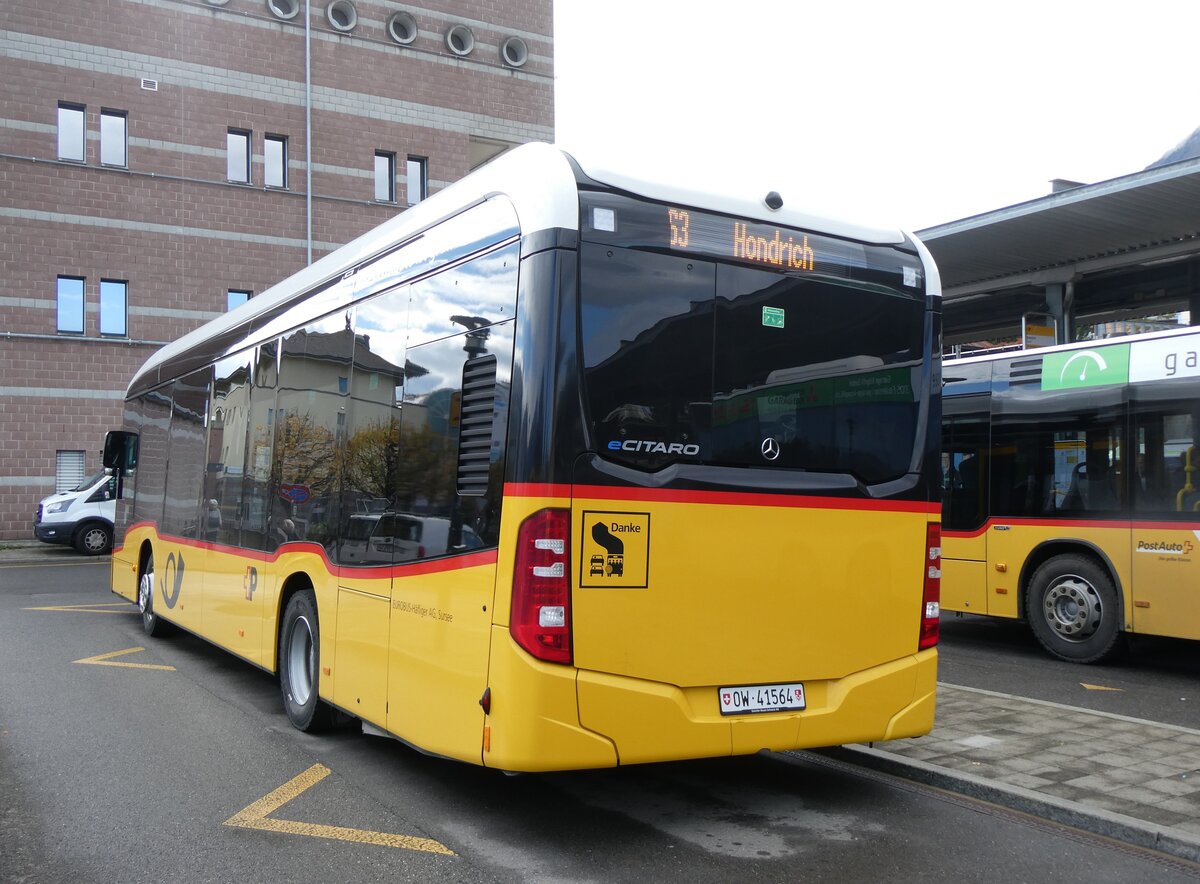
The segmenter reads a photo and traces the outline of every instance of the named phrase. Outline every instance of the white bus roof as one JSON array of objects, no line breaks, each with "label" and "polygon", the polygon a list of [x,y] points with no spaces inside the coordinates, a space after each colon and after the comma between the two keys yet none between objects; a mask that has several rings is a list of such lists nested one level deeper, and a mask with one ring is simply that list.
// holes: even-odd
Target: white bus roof
[{"label": "white bus roof", "polygon": [[[155,352],[133,377],[128,388],[132,391],[138,380],[161,365],[209,339],[231,331],[293,299],[300,292],[310,290],[473,205],[494,196],[505,195],[516,209],[522,237],[543,230],[579,230],[578,186],[566,152],[546,143],[529,143],[511,149],[484,166],[295,273],[240,306],[208,322]],[[764,201],[766,194],[719,194],[636,178],[570,154],[586,175],[601,184],[657,200],[822,233],[872,244],[895,245],[905,242],[906,233],[898,229],[863,226],[806,213],[785,203],[779,210],[769,210]],[[913,238],[928,271],[926,286],[930,295],[940,295],[940,283],[928,251]]]}]

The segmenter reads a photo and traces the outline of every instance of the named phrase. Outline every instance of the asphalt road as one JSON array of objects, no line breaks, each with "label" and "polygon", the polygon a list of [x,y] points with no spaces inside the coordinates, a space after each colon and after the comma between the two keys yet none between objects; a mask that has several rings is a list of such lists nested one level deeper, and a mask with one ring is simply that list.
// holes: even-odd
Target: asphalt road
[{"label": "asphalt road", "polygon": [[1136,637],[1122,657],[1111,663],[1083,666],[1058,660],[1045,652],[1023,623],[977,616],[945,614],[942,619],[938,681],[1022,696],[1191,728],[1200,727],[1200,647],[1195,642],[1149,637]]},{"label": "asphalt road", "polygon": [[[134,608],[108,593],[106,562],[62,559],[38,566],[0,566],[0,880],[8,882],[301,881],[885,881],[1195,881],[1198,868],[968,799],[830,761],[820,756],[765,756],[565,774],[516,777],[426,757],[396,742],[347,729],[324,737],[304,735],[288,726],[273,678],[184,633],[162,640],[145,638]],[[949,681],[1008,667],[1025,676],[1007,691],[1023,687],[1046,661],[1001,648],[990,651],[996,663],[963,648],[967,637],[950,634],[944,654]]]}]

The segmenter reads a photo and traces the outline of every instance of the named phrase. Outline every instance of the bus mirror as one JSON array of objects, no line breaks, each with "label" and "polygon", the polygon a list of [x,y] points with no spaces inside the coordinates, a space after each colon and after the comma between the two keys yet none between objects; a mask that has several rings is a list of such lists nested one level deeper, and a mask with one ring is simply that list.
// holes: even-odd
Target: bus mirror
[{"label": "bus mirror", "polygon": [[103,466],[113,470],[115,475],[122,476],[128,476],[137,465],[137,449],[138,437],[136,433],[121,431],[110,431],[106,434],[103,455]]}]

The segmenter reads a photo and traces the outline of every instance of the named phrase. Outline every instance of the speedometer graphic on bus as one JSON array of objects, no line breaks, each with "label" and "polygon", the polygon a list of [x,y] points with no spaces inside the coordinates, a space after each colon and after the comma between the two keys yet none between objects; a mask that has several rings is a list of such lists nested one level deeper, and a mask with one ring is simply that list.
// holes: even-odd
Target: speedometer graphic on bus
[{"label": "speedometer graphic on bus", "polygon": [[1065,384],[1068,379],[1068,372],[1072,372],[1069,379],[1074,380],[1073,374],[1076,369],[1079,373],[1078,382],[1086,383],[1088,369],[1094,367],[1094,374],[1103,372],[1108,369],[1108,364],[1099,352],[1092,350],[1085,350],[1071,356],[1064,364],[1060,372],[1059,382]]}]

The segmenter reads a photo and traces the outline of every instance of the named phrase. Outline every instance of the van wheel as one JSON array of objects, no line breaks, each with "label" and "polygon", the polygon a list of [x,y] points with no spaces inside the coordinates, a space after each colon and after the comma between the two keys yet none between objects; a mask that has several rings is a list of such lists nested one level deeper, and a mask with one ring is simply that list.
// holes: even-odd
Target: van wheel
[{"label": "van wheel", "polygon": [[112,545],[112,529],[103,523],[93,522],[84,524],[74,535],[73,544],[80,553],[87,555],[100,555],[110,552]]},{"label": "van wheel", "polygon": [[1096,663],[1112,657],[1122,649],[1122,633],[1116,592],[1113,581],[1106,570],[1089,557],[1076,554],[1055,556],[1041,565],[1034,573],[1028,590],[1026,615],[1034,635],[1047,651],[1063,660],[1081,663]]},{"label": "van wheel", "polygon": [[293,726],[302,731],[311,732],[326,729],[331,721],[331,708],[319,698],[320,652],[318,619],[315,595],[311,590],[303,590],[292,596],[286,607],[281,627],[279,646],[279,668],[281,692],[286,713]]}]

